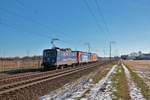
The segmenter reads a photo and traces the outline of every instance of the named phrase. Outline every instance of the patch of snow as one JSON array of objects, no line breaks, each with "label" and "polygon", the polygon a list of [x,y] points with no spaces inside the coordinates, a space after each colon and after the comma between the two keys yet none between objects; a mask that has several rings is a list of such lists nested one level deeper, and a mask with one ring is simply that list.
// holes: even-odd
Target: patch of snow
[{"label": "patch of snow", "polygon": [[[64,86],[64,87],[52,92],[49,94],[45,96],[40,97],[40,100],[75,100],[79,98],[81,99],[79,100],[113,100],[111,99],[112,97],[112,93],[111,89],[112,91],[111,83],[112,85],[111,78],[111,77],[116,71],[115,72],[117,65],[114,65],[112,68],[105,77],[96,84],[93,84],[93,80],[90,77],[92,76],[86,76],[86,78],[82,78],[78,80],[73,83],[68,84]],[[98,72],[98,71],[94,73],[91,74],[94,75]]]},{"label": "patch of snow", "polygon": [[150,89],[150,76],[149,71],[147,72],[148,71],[144,71],[144,72],[138,69],[137,68],[134,72],[138,74],[138,76],[144,80],[144,81],[149,87]]},{"label": "patch of snow", "polygon": [[83,95],[92,84],[92,79],[89,78],[93,75],[95,74],[93,73],[87,76],[82,77],[76,81],[69,83],[63,86],[63,87],[51,92],[50,94],[40,97],[40,100],[73,100],[73,98],[77,98],[82,96],[82,93]]},{"label": "patch of snow", "polygon": [[111,84],[111,77],[116,71],[117,64],[116,66],[115,64],[105,77],[101,79],[98,83],[99,84],[97,84],[92,88],[91,89],[88,99],[91,100],[112,100],[112,94],[111,87],[112,89]]},{"label": "patch of snow", "polygon": [[132,100],[145,100],[145,99],[142,94],[141,91],[137,86],[137,84],[135,84],[131,76],[129,71],[126,67],[126,66],[122,64],[123,67],[127,78],[129,89],[130,95]]}]

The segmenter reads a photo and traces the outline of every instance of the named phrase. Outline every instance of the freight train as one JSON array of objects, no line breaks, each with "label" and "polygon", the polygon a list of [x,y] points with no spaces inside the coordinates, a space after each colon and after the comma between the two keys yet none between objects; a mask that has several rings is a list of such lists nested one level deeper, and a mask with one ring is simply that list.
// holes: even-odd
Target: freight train
[{"label": "freight train", "polygon": [[95,53],[86,52],[78,51],[72,51],[72,50],[68,48],[64,49],[57,48],[54,48],[50,49],[45,49],[43,52],[43,59],[42,64],[46,70],[56,68],[61,68],[69,66],[74,66],[84,64],[95,62],[98,60],[97,54]]}]

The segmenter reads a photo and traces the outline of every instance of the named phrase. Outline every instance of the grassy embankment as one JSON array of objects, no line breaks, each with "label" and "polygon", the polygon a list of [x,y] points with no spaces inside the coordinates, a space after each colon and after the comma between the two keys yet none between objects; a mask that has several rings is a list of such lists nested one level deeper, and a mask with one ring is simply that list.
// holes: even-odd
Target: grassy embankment
[{"label": "grassy embankment", "polygon": [[113,66],[113,65],[117,64],[116,60],[115,62],[112,62],[110,63],[105,66],[102,67],[104,68],[101,68],[98,72],[93,78],[94,83],[98,83],[105,75],[106,77],[106,75],[110,70]]},{"label": "grassy embankment", "polygon": [[131,99],[129,93],[128,88],[128,84],[127,79],[125,75],[125,73],[123,67],[119,65],[117,70],[115,74],[113,75],[111,81],[112,79],[112,86],[113,94],[113,98],[111,99],[116,100],[130,100]]},{"label": "grassy embankment", "polygon": [[126,66],[130,72],[132,78],[137,85],[141,90],[142,93],[146,100],[150,100],[150,88],[148,86],[141,77],[136,74],[138,73],[133,72],[131,68],[130,67],[132,66],[127,65]]}]

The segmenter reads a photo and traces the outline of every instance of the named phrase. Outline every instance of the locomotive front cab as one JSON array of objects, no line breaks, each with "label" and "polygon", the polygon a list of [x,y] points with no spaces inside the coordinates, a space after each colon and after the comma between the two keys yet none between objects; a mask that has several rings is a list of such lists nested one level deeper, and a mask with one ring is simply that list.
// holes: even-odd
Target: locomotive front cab
[{"label": "locomotive front cab", "polygon": [[55,49],[47,49],[43,51],[43,62],[44,68],[49,68],[50,69],[52,67],[56,66],[57,56],[57,50]]}]

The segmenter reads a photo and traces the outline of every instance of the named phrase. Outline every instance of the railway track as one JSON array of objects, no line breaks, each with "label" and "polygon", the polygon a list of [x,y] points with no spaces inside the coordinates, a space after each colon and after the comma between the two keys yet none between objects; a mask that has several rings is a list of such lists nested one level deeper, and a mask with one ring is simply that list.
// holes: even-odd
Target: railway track
[{"label": "railway track", "polygon": [[[58,70],[54,70],[45,72],[33,73],[26,73],[19,75],[15,75],[11,77],[5,78],[0,80],[0,86],[13,83],[16,82],[30,79],[37,77],[48,75],[54,73],[60,72],[63,71],[63,70],[59,69]],[[69,70],[71,68],[65,68],[64,70]],[[89,66],[92,64],[88,65]]]},{"label": "railway track", "polygon": [[29,73],[22,73],[13,75],[9,75],[0,77],[0,81],[9,79],[14,78],[19,76],[23,76],[29,74],[30,73],[30,74],[35,72],[27,72]]},{"label": "railway track", "polygon": [[[60,72],[49,74],[47,73],[49,72],[44,72],[47,74],[38,74],[37,77],[31,78],[27,80],[25,80],[19,81],[4,85],[0,86],[0,95],[1,95],[14,91],[25,88],[31,86],[35,85],[36,84],[42,83],[48,81],[61,77],[75,73],[79,71],[85,70],[90,68],[95,67],[103,63],[95,63],[97,64],[93,64],[82,67],[78,67],[73,69],[68,70],[64,70]],[[38,76],[39,75],[41,76]]]},{"label": "railway track", "polygon": [[10,84],[10,83],[19,81],[26,80],[32,78],[41,76],[41,75],[55,73],[60,71],[62,70],[52,70],[54,71],[40,72],[36,73],[32,73],[28,72],[30,73],[26,73],[19,75],[21,74],[17,75],[11,76],[4,78],[0,79],[0,85]]}]

